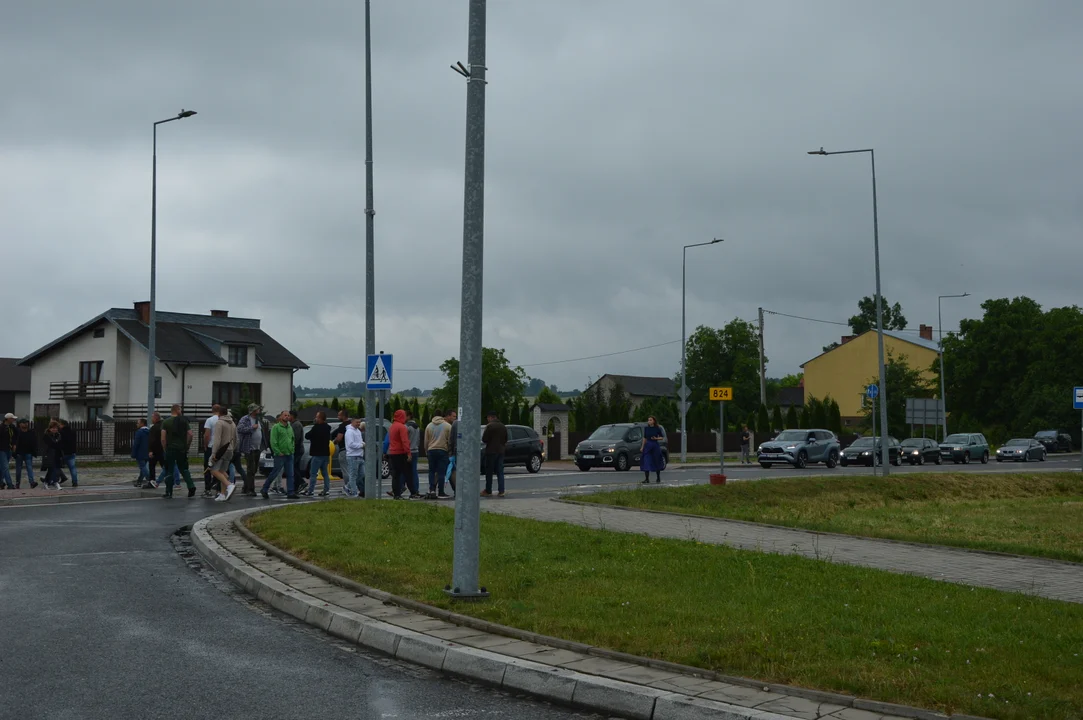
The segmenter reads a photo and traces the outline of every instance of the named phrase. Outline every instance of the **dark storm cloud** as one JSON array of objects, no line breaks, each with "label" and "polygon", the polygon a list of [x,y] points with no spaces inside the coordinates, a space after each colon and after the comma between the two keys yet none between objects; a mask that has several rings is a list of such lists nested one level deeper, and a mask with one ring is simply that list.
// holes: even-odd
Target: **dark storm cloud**
[{"label": "dark storm cloud", "polygon": [[[688,251],[688,327],[756,316],[756,307],[841,321],[853,314],[857,299],[873,292],[871,192],[867,156],[809,157],[806,150],[876,147],[884,294],[903,305],[911,324],[936,323],[936,294],[970,291],[976,297],[945,305],[945,325],[953,326],[985,297],[1026,294],[1049,306],[1076,302],[1081,215],[1079,122],[1083,93],[1076,79],[1083,11],[1076,3],[646,2],[489,2],[485,307],[485,339],[522,364],[594,355],[680,338],[681,245],[725,236],[724,245]],[[29,308],[8,320],[2,353],[21,355],[109,306],[128,304],[147,295],[151,122],[190,106],[200,115],[162,128],[159,137],[160,308],[203,312],[214,306],[263,319],[266,328],[310,363],[360,366],[363,349],[364,131],[363,5],[359,2],[54,2],[8,7],[0,33],[6,100],[0,107],[0,228],[8,245],[6,290]],[[378,342],[405,369],[433,368],[458,350],[465,91],[448,64],[466,60],[466,1],[376,0],[373,4]],[[604,372],[671,374],[677,369],[678,345],[603,359],[527,369],[561,386],[578,386]],[[789,373],[846,329],[768,315],[766,334],[771,375]],[[304,384],[335,383],[351,373],[319,368],[299,377]],[[439,375],[403,374],[396,384],[430,386]]]}]

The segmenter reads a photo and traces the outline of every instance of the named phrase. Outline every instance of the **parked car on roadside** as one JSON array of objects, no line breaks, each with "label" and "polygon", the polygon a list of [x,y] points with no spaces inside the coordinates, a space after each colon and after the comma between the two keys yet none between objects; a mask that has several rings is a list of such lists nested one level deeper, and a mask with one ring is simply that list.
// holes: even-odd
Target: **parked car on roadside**
[{"label": "parked car on roadside", "polygon": [[[863,437],[858,439],[841,452],[840,463],[844,467],[850,465],[863,465],[870,466],[882,464],[882,445],[880,437]],[[889,462],[896,466],[900,465],[900,456],[901,446],[896,438],[888,436],[888,450]]]},{"label": "parked car on roadside", "polygon": [[836,436],[829,430],[820,429],[794,430],[781,431],[775,438],[760,445],[758,449],[758,461],[763,468],[769,468],[774,464],[788,464],[796,468],[803,468],[810,463],[822,463],[829,468],[834,468],[840,459],[840,445]]},{"label": "parked car on roadside", "polygon": [[1028,462],[1032,459],[1045,462],[1047,454],[1046,448],[1042,442],[1034,438],[1014,438],[1007,442],[996,451],[996,462],[1002,462],[1006,460]]},{"label": "parked car on roadside", "polygon": [[1072,448],[1072,439],[1070,434],[1064,431],[1050,430],[1043,430],[1035,434],[1034,438],[1042,444],[1046,451],[1051,453],[1060,452],[1071,452]]},{"label": "parked car on roadside", "polygon": [[[618,471],[625,471],[640,463],[643,430],[648,423],[642,422],[620,423],[600,426],[588,438],[577,445],[574,452],[574,459],[577,466],[581,471],[587,471],[594,467],[612,467]],[[661,439],[663,470],[668,464],[668,442],[665,429],[661,427],[663,435]]]},{"label": "parked car on roadside", "polygon": [[982,433],[957,433],[948,436],[940,445],[942,460],[951,460],[956,464],[960,463],[967,464],[974,460],[978,460],[984,464],[988,462],[990,455],[989,443]]},{"label": "parked car on roadside", "polygon": [[942,459],[938,442],[930,438],[911,438],[901,442],[900,453],[901,460],[912,465],[922,465],[927,461],[931,461],[938,465],[942,464]]}]

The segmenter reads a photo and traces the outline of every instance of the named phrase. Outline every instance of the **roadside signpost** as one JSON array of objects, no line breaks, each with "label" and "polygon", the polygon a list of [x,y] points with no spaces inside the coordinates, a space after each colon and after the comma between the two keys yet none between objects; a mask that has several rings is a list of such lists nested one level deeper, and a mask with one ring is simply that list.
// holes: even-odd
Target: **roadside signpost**
[{"label": "roadside signpost", "polygon": [[375,464],[375,477],[371,479],[366,473],[366,497],[377,499],[383,496],[383,483],[381,449],[382,445],[379,430],[382,426],[384,417],[383,408],[386,403],[386,393],[392,389],[393,379],[393,354],[376,353],[367,355],[366,376],[366,390],[375,391],[377,432],[373,435],[377,440],[374,450],[376,459]]},{"label": "roadside signpost", "polygon": [[[1083,387],[1075,387],[1073,394],[1074,399],[1073,404],[1074,409],[1081,410],[1081,428],[1083,428]],[[1081,452],[1081,470],[1083,470],[1083,452]]]},{"label": "roadside signpost", "polygon": [[732,387],[711,387],[709,390],[709,397],[711,401],[718,401],[720,410],[719,444],[720,456],[720,473],[724,475],[724,434],[725,430],[724,419],[724,407],[725,401],[729,401],[733,399],[733,394]]},{"label": "roadside signpost", "polygon": [[[881,456],[877,455],[875,442],[877,437],[876,432],[876,399],[879,394],[879,388],[877,384],[869,384],[866,388],[866,395],[872,403],[872,411],[871,415],[872,421],[872,436],[874,444],[873,451],[873,458],[872,465],[874,478],[877,474],[877,459]],[[882,442],[886,442],[885,438]]]}]

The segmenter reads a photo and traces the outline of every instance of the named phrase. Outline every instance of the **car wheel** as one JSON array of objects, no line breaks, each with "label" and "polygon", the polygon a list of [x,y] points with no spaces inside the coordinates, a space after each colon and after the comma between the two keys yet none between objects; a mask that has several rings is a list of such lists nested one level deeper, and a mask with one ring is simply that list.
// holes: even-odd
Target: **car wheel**
[{"label": "car wheel", "polygon": [[825,462],[825,466],[830,469],[836,467],[838,463],[839,455],[836,450],[831,450],[826,461]]},{"label": "car wheel", "polygon": [[984,451],[980,461],[982,465],[983,464],[987,464],[989,460],[989,455],[988,451]]},{"label": "car wheel", "polygon": [[668,466],[668,453],[663,452],[661,455],[662,461],[661,470],[664,471]]},{"label": "car wheel", "polygon": [[923,454],[919,455],[917,463],[919,465],[924,465],[925,463],[925,458]]},{"label": "car wheel", "polygon": [[540,453],[535,453],[529,458],[527,465],[527,469],[529,473],[534,474],[538,473],[542,466],[542,458]]},{"label": "car wheel", "polygon": [[807,453],[803,450],[798,452],[798,454],[794,462],[794,467],[800,469],[804,469],[807,465]]},{"label": "car wheel", "polygon": [[630,466],[628,457],[626,453],[622,453],[618,455],[615,465],[615,469],[621,472],[628,471]]},{"label": "car wheel", "polygon": [[771,467],[771,463],[761,462],[760,464],[763,469],[770,469]]},{"label": "car wheel", "polygon": [[936,465],[941,465],[942,463],[942,458],[938,452],[934,461]]},{"label": "car wheel", "polygon": [[969,464],[971,459],[970,456],[969,452],[965,452],[962,461],[963,464]]},{"label": "car wheel", "polygon": [[840,459],[839,463],[841,467],[847,467],[848,465],[847,461],[844,459]]},{"label": "car wheel", "polygon": [[590,470],[591,466],[589,465],[579,463],[577,466],[579,470],[585,472]]},{"label": "car wheel", "polygon": [[391,474],[391,470],[389,461],[385,459],[381,459],[381,475],[382,479],[386,479],[390,478]]},{"label": "car wheel", "polygon": [[1039,458],[1040,463],[1041,462],[1044,462],[1046,459],[1046,453],[1043,451]]},{"label": "car wheel", "polygon": [[889,462],[894,466],[899,466],[901,465],[901,461],[899,457],[897,457],[893,460],[892,461],[889,457]]}]

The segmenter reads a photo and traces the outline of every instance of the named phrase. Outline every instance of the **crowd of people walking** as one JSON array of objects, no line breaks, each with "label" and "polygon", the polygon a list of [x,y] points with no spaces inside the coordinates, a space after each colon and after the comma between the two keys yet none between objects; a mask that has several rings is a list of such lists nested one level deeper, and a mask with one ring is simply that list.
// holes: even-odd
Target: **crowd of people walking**
[{"label": "crowd of people walking", "polygon": [[[163,497],[170,500],[183,481],[190,499],[198,491],[188,461],[195,432],[203,433],[203,497],[226,503],[238,490],[242,496],[270,498],[275,493],[291,499],[331,495],[332,454],[339,454],[343,480],[341,492],[348,497],[365,497],[365,422],[340,410],[338,426],[332,429],[324,412],[318,412],[307,433],[295,410],[281,411],[270,424],[258,404],[249,404],[246,414],[236,422],[229,408],[215,404],[209,417],[199,427],[183,415],[181,405],[173,405],[167,418],[154,411],[149,427],[145,418],[138,420],[130,454],[139,467],[134,486],[149,489],[165,488]],[[389,431],[383,435],[382,450],[390,465],[392,485],[387,494],[396,499],[452,499],[455,489],[458,424],[457,411],[436,412],[423,431],[408,410],[396,410]],[[68,479],[63,470],[70,472],[72,488],[78,486],[75,431],[63,420],[50,420],[40,442],[29,421],[7,413],[0,434],[0,489],[20,488],[24,469],[31,488],[35,488],[34,459],[41,456],[45,487],[58,490]],[[494,411],[489,413],[482,437],[485,486],[481,496],[492,496],[495,475],[497,496],[505,496],[504,455],[509,433]],[[273,457],[273,466],[257,492],[256,479],[265,450]],[[423,447],[428,463],[427,493],[421,494],[418,461]],[[15,459],[14,481],[8,466]]]},{"label": "crowd of people walking", "polygon": [[[42,460],[40,471],[45,474],[41,484],[47,489],[58,490],[69,480],[64,472],[65,468],[71,476],[71,487],[78,487],[78,475],[76,467],[76,452],[77,438],[74,430],[64,419],[50,419],[39,448],[38,434],[32,429],[29,419],[17,418],[13,413],[6,413],[0,433],[0,489],[20,489],[24,469],[30,489],[39,485],[34,476],[35,458],[40,456]],[[13,481],[9,465],[14,460],[15,477]]]}]

